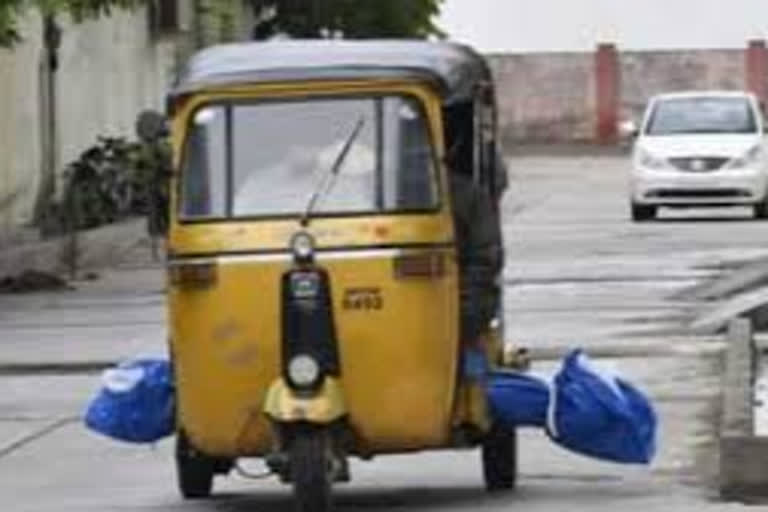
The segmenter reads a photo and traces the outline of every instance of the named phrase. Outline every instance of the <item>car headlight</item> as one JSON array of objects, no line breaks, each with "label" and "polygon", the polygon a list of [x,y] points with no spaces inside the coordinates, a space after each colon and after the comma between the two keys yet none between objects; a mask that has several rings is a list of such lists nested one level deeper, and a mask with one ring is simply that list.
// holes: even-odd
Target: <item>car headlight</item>
[{"label": "car headlight", "polygon": [[291,249],[296,260],[303,262],[310,261],[313,259],[315,247],[315,242],[313,237],[308,233],[302,231],[294,235],[291,241]]},{"label": "car headlight", "polygon": [[759,162],[763,155],[762,145],[756,145],[747,152],[743,156],[732,159],[727,165],[726,168],[735,170],[747,168]]},{"label": "car headlight", "polygon": [[297,355],[290,360],[288,366],[288,377],[292,385],[299,387],[308,387],[314,385],[318,380],[320,376],[320,368],[318,362],[312,357],[308,355]]},{"label": "car headlight", "polygon": [[641,167],[650,169],[657,170],[667,169],[669,166],[667,160],[663,158],[658,157],[647,151],[643,149],[639,149],[638,154],[637,161]]}]

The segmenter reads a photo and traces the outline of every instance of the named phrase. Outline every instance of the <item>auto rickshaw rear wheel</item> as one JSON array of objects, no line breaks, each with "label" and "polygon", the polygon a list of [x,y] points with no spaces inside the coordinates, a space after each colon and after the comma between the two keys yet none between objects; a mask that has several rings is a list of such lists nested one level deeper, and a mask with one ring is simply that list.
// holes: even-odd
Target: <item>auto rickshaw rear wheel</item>
[{"label": "auto rickshaw rear wheel", "polygon": [[333,459],[330,433],[322,427],[302,426],[294,433],[290,447],[290,463],[294,492],[294,496],[297,512],[329,512],[332,508],[332,473]]},{"label": "auto rickshaw rear wheel", "polygon": [[202,499],[210,497],[213,487],[213,480],[218,468],[216,460],[203,454],[192,445],[182,430],[177,434],[176,447],[176,453],[177,479],[180,492],[185,499]]},{"label": "auto rickshaw rear wheel", "polygon": [[517,447],[517,431],[513,428],[505,428],[498,426],[494,426],[482,443],[482,458],[484,477],[487,490],[493,491],[511,490],[515,488],[517,481],[518,466]]}]

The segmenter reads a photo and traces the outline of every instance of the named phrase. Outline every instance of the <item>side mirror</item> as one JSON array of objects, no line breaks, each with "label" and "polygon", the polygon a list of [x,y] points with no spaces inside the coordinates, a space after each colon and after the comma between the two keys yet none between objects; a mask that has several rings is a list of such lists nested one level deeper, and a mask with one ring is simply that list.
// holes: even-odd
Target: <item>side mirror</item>
[{"label": "side mirror", "polygon": [[137,118],[135,128],[138,138],[145,142],[150,142],[155,141],[168,135],[169,131],[166,117],[158,112],[153,110],[145,110],[139,114]]},{"label": "side mirror", "polygon": [[636,123],[632,120],[626,120],[618,124],[618,130],[619,134],[622,139],[631,139],[637,137],[639,133],[639,129]]}]

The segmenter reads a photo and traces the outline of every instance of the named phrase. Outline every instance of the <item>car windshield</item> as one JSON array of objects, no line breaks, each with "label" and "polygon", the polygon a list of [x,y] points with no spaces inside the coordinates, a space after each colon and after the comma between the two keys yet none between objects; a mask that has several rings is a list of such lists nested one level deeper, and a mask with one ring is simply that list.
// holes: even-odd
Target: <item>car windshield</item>
[{"label": "car windshield", "polygon": [[736,134],[757,132],[757,124],[751,104],[747,98],[728,98],[700,97],[698,98],[682,98],[661,100],[657,103],[649,121],[646,133],[653,136],[658,136],[692,134],[721,134],[725,133]]},{"label": "car windshield", "polygon": [[[225,218],[302,215],[307,207],[309,199],[317,189],[322,192],[313,208],[313,215],[431,210],[436,207],[438,199],[435,166],[425,115],[418,100],[405,96],[326,99],[209,105],[197,111],[193,118],[185,147],[183,165],[181,213],[184,218]],[[348,142],[349,146],[332,181],[326,178]]]}]

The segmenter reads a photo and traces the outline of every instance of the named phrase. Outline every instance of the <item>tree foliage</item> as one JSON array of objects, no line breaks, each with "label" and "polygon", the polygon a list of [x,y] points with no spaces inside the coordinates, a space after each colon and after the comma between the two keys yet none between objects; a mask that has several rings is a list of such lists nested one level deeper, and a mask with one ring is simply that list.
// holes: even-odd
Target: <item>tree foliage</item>
[{"label": "tree foliage", "polygon": [[109,15],[114,8],[133,8],[143,3],[146,0],[0,0],[0,46],[8,47],[20,41],[23,35],[19,32],[18,20],[27,10],[35,8],[40,10],[42,14],[50,16],[62,12],[68,12],[76,22],[105,15]]},{"label": "tree foliage", "polygon": [[[340,35],[346,38],[390,38],[394,37],[423,38],[434,35],[439,36],[443,35],[434,22],[444,0],[248,0],[261,20],[254,29],[254,36],[260,40],[282,32],[294,37],[325,37]],[[45,15],[53,15],[63,12],[69,13],[76,22],[111,14],[113,8],[134,8],[149,0],[0,0],[0,47],[10,47],[22,39],[18,23],[20,16],[30,9],[38,9]]]},{"label": "tree foliage", "polygon": [[425,38],[432,35],[443,36],[442,32],[434,23],[434,18],[439,14],[442,0],[251,0],[255,13],[262,13],[261,20],[255,30],[255,38],[265,38],[282,33],[295,37],[307,38],[341,36],[345,38]]}]

